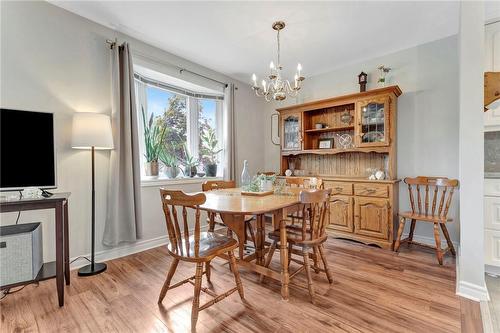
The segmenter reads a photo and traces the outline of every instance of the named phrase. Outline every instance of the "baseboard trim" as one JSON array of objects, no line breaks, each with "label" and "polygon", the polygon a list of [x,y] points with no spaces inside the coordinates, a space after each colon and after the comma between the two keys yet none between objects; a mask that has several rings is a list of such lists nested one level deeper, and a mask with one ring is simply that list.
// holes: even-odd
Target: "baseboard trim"
[{"label": "baseboard trim", "polygon": [[[435,239],[432,237],[421,236],[416,234],[414,234],[413,239],[414,241],[432,246],[435,246]],[[456,250],[459,246],[459,243],[452,241],[453,244]],[[401,238],[402,239],[406,238],[410,235],[407,233],[403,233],[403,234]],[[446,244],[446,240],[442,239],[442,243],[443,241],[445,245]]]},{"label": "baseboard trim", "polygon": [[[96,262],[102,262],[126,256],[168,244],[168,237],[167,235],[155,238],[146,240],[142,240],[106,250],[96,252],[95,257]],[[70,269],[75,269],[79,268],[88,264],[88,262],[82,258],[71,264]],[[89,254],[84,255],[89,258],[90,254]]]},{"label": "baseboard trim", "polygon": [[[133,254],[141,252],[154,248],[168,244],[169,240],[167,235],[162,236],[146,240],[140,240],[133,243],[128,243],[121,246],[100,251],[95,253],[95,258],[96,262],[102,262],[127,256]],[[80,258],[70,265],[71,270],[79,268],[84,266],[88,264],[88,261],[83,258]],[[90,258],[90,253],[83,255],[72,258],[69,258],[72,262],[75,258],[84,257]],[[201,227],[202,231],[208,229],[208,225],[204,225]],[[216,228],[217,231],[220,228]],[[191,232],[194,230],[190,230]]]},{"label": "baseboard trim", "polygon": [[481,301],[488,301],[490,300],[488,292],[486,286],[482,286],[474,284],[464,281],[459,281],[457,289],[457,295],[476,301],[480,302]]},{"label": "baseboard trim", "polygon": [[459,246],[457,249],[456,264],[456,294],[463,297],[476,301],[480,302],[481,301],[489,301],[489,296],[488,291],[486,285],[481,286],[464,281],[460,280],[460,268],[459,270],[460,262],[459,260],[460,256],[460,252],[461,250]]}]

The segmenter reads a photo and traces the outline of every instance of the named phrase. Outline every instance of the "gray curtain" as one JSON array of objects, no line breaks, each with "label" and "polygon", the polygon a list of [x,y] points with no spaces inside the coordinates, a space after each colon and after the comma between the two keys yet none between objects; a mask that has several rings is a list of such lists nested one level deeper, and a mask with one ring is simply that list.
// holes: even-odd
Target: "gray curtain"
[{"label": "gray curtain", "polygon": [[111,61],[112,65],[112,114],[111,118],[113,131],[113,137],[115,149],[111,151],[109,171],[107,214],[103,239],[103,244],[107,246],[115,246],[122,242],[134,242],[142,236],[141,209],[140,161],[138,127],[138,121],[135,98],[133,71],[133,65],[128,43],[119,46],[115,44],[111,51],[112,55]]},{"label": "gray curtain", "polygon": [[234,180],[239,181],[236,179],[235,150],[234,121],[234,94],[235,88],[233,83],[229,83],[225,89],[224,94],[224,105],[223,112],[224,128],[223,132],[224,140],[224,159],[225,163],[224,167],[223,178],[226,180]]}]

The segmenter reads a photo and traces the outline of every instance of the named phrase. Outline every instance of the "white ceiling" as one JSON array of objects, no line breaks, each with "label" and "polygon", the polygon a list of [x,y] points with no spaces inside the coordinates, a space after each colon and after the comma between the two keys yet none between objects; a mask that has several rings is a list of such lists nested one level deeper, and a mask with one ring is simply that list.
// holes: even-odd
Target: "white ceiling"
[{"label": "white ceiling", "polygon": [[250,82],[250,75],[255,72],[260,77],[267,72],[270,60],[275,60],[276,46],[276,36],[270,25],[276,20],[284,20],[288,26],[282,32],[282,63],[288,75],[293,76],[298,61],[302,63],[304,76],[312,76],[342,66],[449,36],[458,33],[459,2],[353,2],[186,2],[93,1],[51,1],[56,5],[94,21],[119,31],[184,58],[245,82]]}]

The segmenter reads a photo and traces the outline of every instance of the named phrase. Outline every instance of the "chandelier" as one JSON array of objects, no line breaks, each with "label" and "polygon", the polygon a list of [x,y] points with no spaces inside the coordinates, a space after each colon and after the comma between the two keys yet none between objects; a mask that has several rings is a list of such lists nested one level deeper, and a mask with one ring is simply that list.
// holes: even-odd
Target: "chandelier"
[{"label": "chandelier", "polygon": [[301,82],[306,79],[301,74],[302,67],[300,63],[297,66],[297,71],[294,77],[294,81],[293,86],[290,81],[282,78],[281,74],[282,68],[280,60],[280,31],[285,28],[285,22],[281,21],[277,21],[273,23],[272,28],[277,31],[277,67],[272,60],[270,63],[270,70],[269,81],[263,80],[261,83],[262,87],[257,85],[257,78],[255,74],[252,75],[253,84],[252,88],[259,97],[264,97],[266,101],[276,100],[279,101],[286,99],[287,95],[291,97],[296,97],[301,87]]}]

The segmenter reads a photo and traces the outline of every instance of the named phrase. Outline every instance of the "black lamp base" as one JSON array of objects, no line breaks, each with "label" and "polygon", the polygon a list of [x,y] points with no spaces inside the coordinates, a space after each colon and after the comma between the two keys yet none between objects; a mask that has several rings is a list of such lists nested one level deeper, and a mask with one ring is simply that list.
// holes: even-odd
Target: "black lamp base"
[{"label": "black lamp base", "polygon": [[78,270],[78,276],[91,276],[99,274],[103,272],[107,269],[107,265],[103,263],[94,263],[93,268],[93,270],[91,264],[88,265],[83,267]]}]

